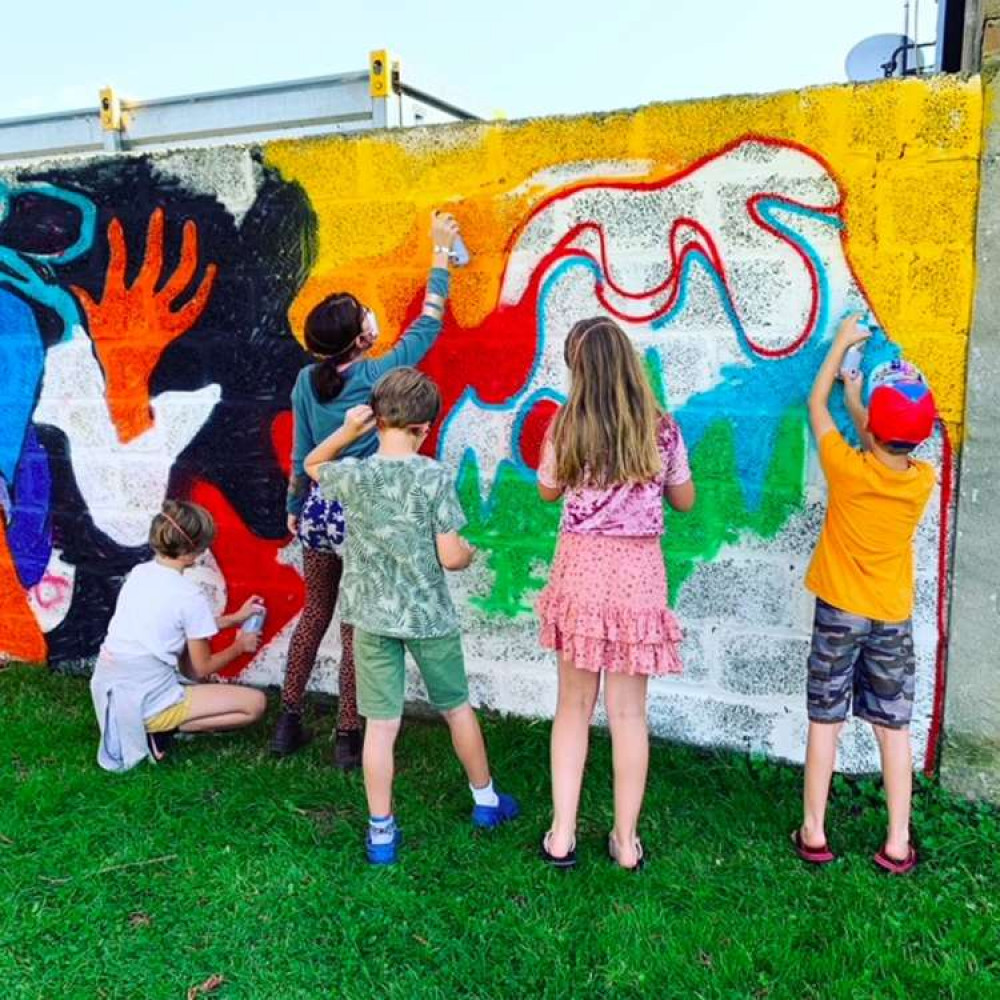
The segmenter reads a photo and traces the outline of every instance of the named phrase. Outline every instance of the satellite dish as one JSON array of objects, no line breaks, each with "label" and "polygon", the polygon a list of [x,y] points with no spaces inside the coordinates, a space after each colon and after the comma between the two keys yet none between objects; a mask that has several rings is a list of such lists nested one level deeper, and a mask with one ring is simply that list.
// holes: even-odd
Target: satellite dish
[{"label": "satellite dish", "polygon": [[923,70],[925,61],[922,52],[908,36],[899,34],[877,34],[860,41],[849,52],[844,63],[848,79],[854,82],[867,81],[904,76],[904,60],[907,76]]}]

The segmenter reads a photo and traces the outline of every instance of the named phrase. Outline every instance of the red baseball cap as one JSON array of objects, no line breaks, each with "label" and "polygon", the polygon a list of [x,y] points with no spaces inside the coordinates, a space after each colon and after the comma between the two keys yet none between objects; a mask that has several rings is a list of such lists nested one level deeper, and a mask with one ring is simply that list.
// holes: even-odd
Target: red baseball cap
[{"label": "red baseball cap", "polygon": [[932,434],[937,416],[937,411],[933,395],[925,382],[918,378],[900,380],[880,385],[872,391],[868,404],[868,424],[870,432],[883,442],[912,446],[918,445]]}]

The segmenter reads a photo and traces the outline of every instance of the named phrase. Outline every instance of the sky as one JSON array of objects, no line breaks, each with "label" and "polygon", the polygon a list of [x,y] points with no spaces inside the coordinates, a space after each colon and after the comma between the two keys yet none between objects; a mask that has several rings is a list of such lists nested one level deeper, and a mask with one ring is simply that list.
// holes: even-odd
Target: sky
[{"label": "sky", "polygon": [[[40,8],[25,2],[6,3],[1,34],[3,46],[0,119],[95,106],[99,88],[112,84],[123,98],[140,100],[366,69],[370,49],[388,48],[401,60],[403,80],[483,116],[512,118],[628,108],[652,102],[736,93],[772,91],[845,80],[844,57],[854,43],[871,34],[903,30],[904,0],[608,0],[505,0],[489,3],[419,0],[163,0],[157,2],[49,0]],[[921,42],[934,40],[938,7],[935,0],[918,0]]]}]

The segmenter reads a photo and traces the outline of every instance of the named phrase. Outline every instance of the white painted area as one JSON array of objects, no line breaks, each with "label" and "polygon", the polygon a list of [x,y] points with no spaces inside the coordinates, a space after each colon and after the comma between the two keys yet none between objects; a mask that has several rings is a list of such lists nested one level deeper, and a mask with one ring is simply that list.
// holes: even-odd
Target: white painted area
[{"label": "white painted area", "polygon": [[227,611],[228,597],[228,588],[223,574],[213,554],[210,550],[203,553],[192,567],[185,570],[185,576],[197,584],[208,599],[216,619]]},{"label": "white painted area", "polygon": [[[555,190],[598,175],[602,179],[546,206],[526,224],[509,255],[500,293],[503,305],[520,302],[543,259],[559,246],[597,259],[607,282],[580,266],[544,276],[553,282],[540,309],[536,366],[523,385],[501,407],[485,407],[472,393],[462,399],[441,432],[441,455],[455,468],[468,449],[477,455],[484,494],[488,493],[500,462],[514,456],[515,426],[540,395],[558,395],[565,390],[563,343],[574,320],[606,311],[598,294],[603,290],[638,349],[655,351],[660,359],[672,409],[720,384],[726,366],[746,364],[715,283],[703,269],[691,272],[684,307],[660,330],[645,318],[665,305],[672,273],[671,231],[675,229],[674,256],[694,244],[714,246],[727,274],[735,308],[752,338],[767,349],[791,344],[804,327],[813,296],[809,270],[800,255],[751,217],[749,199],[765,193],[821,210],[834,208],[840,198],[836,185],[818,161],[796,149],[746,142],[666,186],[633,191],[609,178],[641,175],[649,165],[639,162],[570,164],[536,173],[518,190]],[[653,680],[650,686],[650,725],[657,736],[708,746],[724,746],[801,762],[805,744],[805,657],[811,629],[811,600],[801,581],[822,520],[825,486],[813,452],[807,460],[804,505],[775,538],[764,540],[745,532],[695,570],[682,589],[676,607],[686,633],[684,677]],[[68,341],[49,349],[36,421],[60,428],[68,436],[75,479],[97,527],[121,545],[141,545],[162,501],[172,465],[208,419],[221,396],[218,386],[161,395],[151,402],[155,426],[127,446],[119,441],[108,411],[103,375],[86,333],[77,326]],[[528,719],[552,715],[557,679],[553,658],[540,649],[532,615],[512,619],[484,616],[469,601],[491,589],[490,570],[482,560],[466,573],[450,578],[461,611],[472,694],[475,703]],[[917,592],[915,630],[918,666],[914,735],[918,763],[926,750],[934,692],[940,497],[936,492],[917,537]],[[197,191],[213,194],[238,221],[252,203],[256,179],[246,151],[212,151],[164,156],[157,169]],[[794,225],[817,250],[834,305],[858,298],[837,228],[799,215]],[[259,651],[241,680],[260,685],[280,685],[296,617]],[[876,747],[866,726],[849,725],[839,763],[847,771],[875,769]],[[310,687],[335,693],[340,654],[337,622],[328,631]],[[227,587],[211,555],[195,570],[219,612],[225,607]],[[59,623],[67,608],[41,589],[33,606],[44,629]],[[279,563],[298,566],[301,553],[293,543],[278,553]],[[55,553],[49,569],[72,582],[72,571]],[[941,448],[935,441],[921,455],[941,468]],[[420,697],[421,687],[411,672],[407,696]],[[711,484],[704,484],[701,502],[711,502]]]},{"label": "white painted area", "polygon": [[654,165],[652,160],[584,161],[547,168],[538,171],[507,193],[507,197],[519,198],[525,195],[554,190],[567,186],[575,182],[592,181],[598,178],[625,177],[642,177],[648,174]]},{"label": "white painted area", "polygon": [[64,561],[62,550],[53,547],[42,579],[28,591],[28,603],[42,631],[48,633],[63,622],[72,604],[76,567]]},{"label": "white painted area", "polygon": [[[634,192],[602,182],[544,208],[523,230],[509,258],[500,299],[507,305],[519,301],[544,256],[563,245],[602,259],[598,228],[605,234],[604,274],[635,296],[655,288],[670,278],[669,233],[679,217],[694,218],[711,236],[728,275],[734,304],[750,337],[767,349],[792,343],[804,327],[813,295],[809,271],[801,257],[747,214],[748,199],[764,191],[817,209],[832,209],[840,199],[836,185],[818,162],[802,152],[749,142],[705,164],[672,187]],[[650,688],[650,723],[655,735],[698,745],[723,746],[799,762],[804,757],[806,663],[814,605],[802,582],[822,519],[826,484],[811,450],[806,469],[805,505],[775,538],[765,541],[747,532],[697,568],[681,590],[676,609],[689,638],[685,646],[689,675],[652,681]],[[483,492],[488,493],[500,461],[514,457],[514,425],[538,394],[564,392],[563,342],[574,320],[603,312],[595,276],[580,266],[563,272],[541,307],[537,364],[524,386],[501,407],[485,407],[471,394],[462,399],[441,433],[441,453],[455,468],[470,448],[478,458]],[[539,648],[534,620],[529,614],[513,620],[485,616],[471,607],[469,597],[489,591],[489,571],[481,564],[451,580],[456,602],[461,609],[473,701],[495,710],[529,718],[552,715],[557,676],[553,658]],[[664,329],[655,330],[641,317],[663,305],[663,292],[633,298],[611,295],[614,307],[635,318],[622,324],[641,350],[654,349],[661,357],[672,408],[719,385],[726,365],[746,364],[714,283],[703,273],[692,274],[686,304]],[[918,588],[914,630],[919,672],[914,720],[915,760],[922,762],[930,729],[937,637],[936,581],[940,498],[936,492],[917,537]],[[858,298],[838,228],[799,214],[794,223],[819,253],[833,307]],[[847,726],[838,764],[848,772],[876,769],[877,750],[869,728],[853,721]],[[255,663],[250,679],[273,684],[280,679],[289,628]],[[337,664],[334,628],[322,650],[324,664]],[[933,441],[920,454],[940,468],[941,448]],[[678,248],[701,235],[687,224],[678,230]],[[411,670],[407,696],[420,697],[421,688]],[[582,223],[593,224],[567,244],[565,235]],[[333,691],[333,668],[329,683],[317,686]]]},{"label": "white painted area", "polygon": [[222,147],[207,152],[195,160],[188,152],[178,151],[151,159],[155,171],[170,182],[181,182],[186,189],[213,197],[219,201],[239,226],[257,197],[259,168],[255,165],[248,147]]},{"label": "white painted area", "polygon": [[98,528],[121,546],[140,546],[146,542],[150,521],[163,503],[173,463],[206,422],[221,397],[221,389],[215,383],[193,391],[165,392],[151,400],[153,426],[125,445],[120,441],[105,399],[105,380],[91,343],[83,328],[77,324],[67,340],[47,349],[42,390],[33,418],[35,424],[47,424],[62,430],[68,438],[74,477],[87,509]]},{"label": "white painted area", "polygon": [[[800,151],[748,141],[709,161],[673,184],[640,190],[599,182],[546,205],[526,224],[508,258],[500,298],[505,306],[518,303],[545,257],[557,248],[585,253],[597,262],[599,275],[582,266],[550,265],[542,282],[536,366],[524,386],[501,406],[484,406],[472,393],[462,398],[442,429],[440,454],[456,467],[469,449],[478,456],[483,494],[488,494],[500,460],[515,456],[514,428],[539,394],[562,393],[565,384],[564,341],[575,320],[608,312],[600,297],[602,291],[613,310],[631,318],[618,320],[640,350],[652,349],[661,357],[672,409],[721,382],[724,365],[746,364],[716,285],[702,268],[696,264],[687,283],[687,300],[666,326],[658,329],[646,319],[667,306],[679,278],[672,266],[688,244],[716,252],[727,274],[735,308],[750,339],[766,350],[795,344],[805,329],[814,294],[809,270],[801,256],[750,216],[751,199],[764,194],[822,211],[834,209],[840,197],[836,184],[817,160]],[[845,258],[839,228],[798,214],[794,225],[818,250],[833,303],[860,296]],[[586,227],[570,239],[572,230]]]}]

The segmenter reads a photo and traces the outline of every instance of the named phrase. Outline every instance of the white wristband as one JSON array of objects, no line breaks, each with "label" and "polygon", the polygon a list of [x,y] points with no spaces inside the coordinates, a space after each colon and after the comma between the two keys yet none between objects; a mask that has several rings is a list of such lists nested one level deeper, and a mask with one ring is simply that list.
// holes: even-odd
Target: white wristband
[{"label": "white wristband", "polygon": [[433,249],[434,254],[442,254],[450,256],[453,252],[451,248],[435,245]]}]

